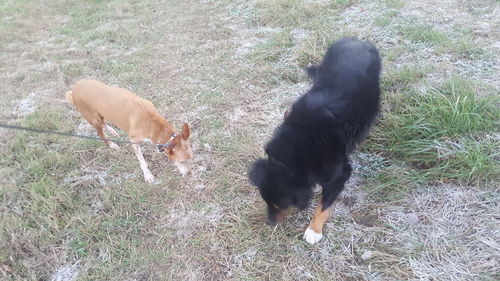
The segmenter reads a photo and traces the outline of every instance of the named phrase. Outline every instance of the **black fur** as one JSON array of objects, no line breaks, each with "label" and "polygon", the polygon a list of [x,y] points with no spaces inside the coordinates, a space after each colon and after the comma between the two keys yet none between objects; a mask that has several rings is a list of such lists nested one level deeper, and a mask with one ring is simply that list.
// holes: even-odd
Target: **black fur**
[{"label": "black fur", "polygon": [[269,222],[275,223],[277,208],[285,209],[292,205],[302,209],[307,207],[313,194],[312,190],[316,183],[322,186],[322,209],[328,208],[343,189],[351,174],[349,155],[364,138],[378,113],[380,92],[379,88],[380,62],[379,54],[374,46],[367,42],[352,38],[344,38],[331,45],[320,65],[308,67],[307,71],[313,80],[312,88],[295,102],[282,123],[275,131],[273,137],[267,144],[265,148],[268,159],[258,159],[251,168],[249,175],[251,182],[258,187],[261,195],[268,205]]}]

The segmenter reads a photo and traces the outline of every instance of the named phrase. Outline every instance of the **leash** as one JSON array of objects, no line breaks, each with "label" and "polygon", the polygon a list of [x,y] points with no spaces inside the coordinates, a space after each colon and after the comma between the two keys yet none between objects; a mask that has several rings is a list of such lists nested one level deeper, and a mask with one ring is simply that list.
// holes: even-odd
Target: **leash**
[{"label": "leash", "polygon": [[[96,137],[84,135],[74,134],[66,132],[61,132],[46,130],[31,128],[19,126],[11,125],[4,124],[0,123],[0,127],[1,127],[9,129],[20,130],[28,131],[38,133],[52,134],[65,136],[74,137],[85,139],[90,139],[94,140],[105,141],[106,140]],[[119,143],[140,144],[152,145],[157,146],[156,144],[148,143],[138,143],[125,140],[111,139],[107,139],[107,141],[110,141]]]}]

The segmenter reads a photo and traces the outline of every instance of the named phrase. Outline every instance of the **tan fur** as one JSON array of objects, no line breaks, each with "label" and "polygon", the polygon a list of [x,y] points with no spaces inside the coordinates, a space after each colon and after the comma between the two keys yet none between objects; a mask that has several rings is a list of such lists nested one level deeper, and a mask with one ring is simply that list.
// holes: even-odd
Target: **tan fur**
[{"label": "tan fur", "polygon": [[326,209],[322,211],[322,207],[321,200],[318,205],[315,209],[313,217],[310,223],[309,228],[316,232],[317,233],[321,234],[322,232],[323,227],[330,215],[332,207]]},{"label": "tan fur", "polygon": [[[66,101],[74,105],[86,120],[96,129],[98,134],[101,139],[105,140],[109,147],[117,148],[116,144],[114,144],[106,139],[103,132],[103,127],[106,121],[127,132],[130,141],[137,143],[142,143],[146,138],[155,144],[166,144],[176,129],[164,118],[158,113],[152,103],[135,95],[126,89],[108,86],[101,82],[94,80],[81,80],[75,84],[72,90],[66,93]],[[184,124],[182,132],[178,134],[172,141],[173,145],[169,148],[165,150],[165,155],[177,165],[189,165],[185,163],[192,157],[190,142],[188,141],[189,133],[189,128],[187,124]],[[140,162],[147,181],[151,181],[152,176],[146,177],[149,171],[140,151],[140,147],[134,147],[134,150]]]}]

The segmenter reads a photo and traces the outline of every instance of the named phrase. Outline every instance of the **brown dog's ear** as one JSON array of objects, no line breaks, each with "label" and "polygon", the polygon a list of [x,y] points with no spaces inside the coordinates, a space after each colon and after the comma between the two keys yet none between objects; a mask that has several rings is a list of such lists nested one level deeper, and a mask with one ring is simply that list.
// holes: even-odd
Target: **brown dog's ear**
[{"label": "brown dog's ear", "polygon": [[182,137],[185,141],[186,140],[188,139],[190,134],[190,130],[188,125],[186,122],[182,127]]}]

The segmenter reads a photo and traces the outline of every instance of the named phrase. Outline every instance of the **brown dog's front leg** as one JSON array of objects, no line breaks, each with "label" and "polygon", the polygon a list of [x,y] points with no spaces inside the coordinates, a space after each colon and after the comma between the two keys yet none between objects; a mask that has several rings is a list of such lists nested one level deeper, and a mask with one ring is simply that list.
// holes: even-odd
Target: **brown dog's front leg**
[{"label": "brown dog's front leg", "polygon": [[140,163],[140,166],[142,170],[144,175],[145,181],[149,183],[153,183],[154,181],[154,177],[150,171],[146,162],[143,156],[140,145],[138,144],[132,144],[132,149],[133,147],[134,152]]},{"label": "brown dog's front leg", "polygon": [[333,205],[323,211],[322,208],[321,199],[319,203],[315,209],[314,214],[309,226],[305,232],[303,237],[308,243],[313,244],[319,242],[322,238],[322,230],[325,223],[330,215]]}]

